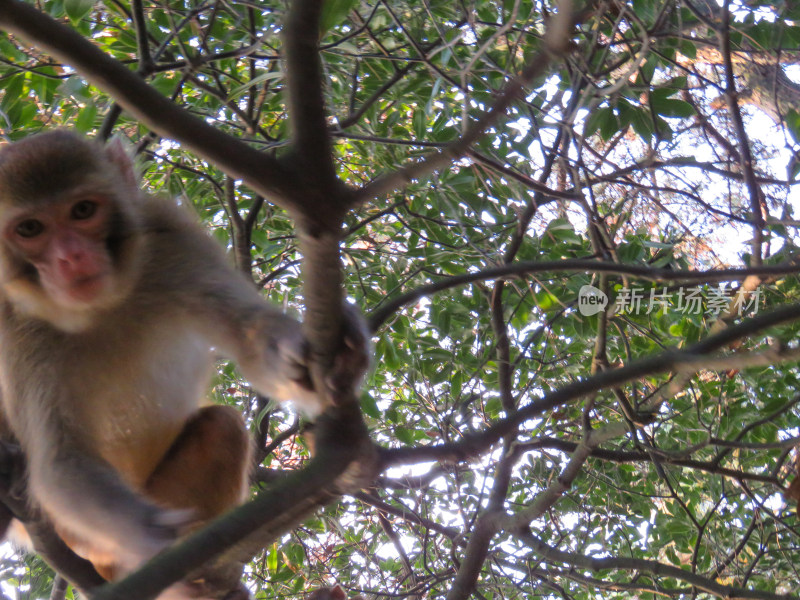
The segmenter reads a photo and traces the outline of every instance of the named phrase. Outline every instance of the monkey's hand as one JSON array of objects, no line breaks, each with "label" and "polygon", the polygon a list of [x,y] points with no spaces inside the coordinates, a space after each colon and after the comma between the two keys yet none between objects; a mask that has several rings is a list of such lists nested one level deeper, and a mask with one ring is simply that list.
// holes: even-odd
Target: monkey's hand
[{"label": "monkey's hand", "polygon": [[371,353],[366,322],[355,307],[346,303],[343,309],[344,315],[342,341],[333,361],[332,367],[325,379],[325,390],[314,389],[310,372],[311,355],[309,343],[303,333],[301,324],[285,315],[271,316],[269,324],[265,323],[264,330],[267,335],[267,348],[258,375],[252,373],[251,365],[239,363],[245,374],[259,391],[278,400],[291,400],[302,412],[311,417],[315,417],[331,404],[337,404],[357,391],[369,366]]},{"label": "monkey's hand", "polygon": [[294,320],[290,320],[291,325],[284,328],[284,332],[277,342],[277,351],[280,367],[285,377],[294,389],[293,396],[286,398],[297,402],[302,402],[302,397],[313,394],[314,390],[309,368],[310,360],[310,346],[303,332],[302,325]]},{"label": "monkey's hand", "polygon": [[366,321],[355,306],[346,302],[343,309],[344,323],[343,343],[334,360],[333,368],[325,380],[334,404],[339,404],[349,396],[357,393],[371,364],[372,351],[369,332]]},{"label": "monkey's hand", "polygon": [[[314,389],[309,369],[309,349],[306,340],[298,350],[302,353],[293,356],[297,369],[294,382],[305,394],[313,396],[313,405],[308,413],[314,416],[330,404],[338,405],[357,392],[370,365],[371,347],[366,321],[356,307],[346,302],[343,308],[343,329],[340,346],[337,351],[331,368],[324,380],[325,389],[319,391]],[[304,404],[300,407],[305,408]]]},{"label": "monkey's hand", "polygon": [[238,364],[245,376],[259,392],[277,401],[292,401],[303,413],[313,417],[320,413],[324,408],[313,387],[309,370],[310,353],[309,346],[299,322],[281,313],[275,314],[269,311],[257,326],[248,331],[249,344],[257,350],[252,354],[239,355]]},{"label": "monkey's hand", "polygon": [[197,516],[194,510],[188,509],[164,509],[148,503],[141,505],[140,519],[133,519],[129,525],[133,528],[126,537],[127,544],[123,544],[121,550],[122,557],[120,566],[124,572],[131,571],[156,554],[169,546],[195,522]]}]

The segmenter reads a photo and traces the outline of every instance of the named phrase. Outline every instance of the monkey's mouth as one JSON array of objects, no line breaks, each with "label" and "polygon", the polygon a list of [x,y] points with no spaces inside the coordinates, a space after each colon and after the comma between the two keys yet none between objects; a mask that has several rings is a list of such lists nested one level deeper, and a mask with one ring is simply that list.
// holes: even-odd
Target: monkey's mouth
[{"label": "monkey's mouth", "polygon": [[78,303],[89,303],[101,296],[105,290],[107,279],[107,272],[100,272],[92,275],[89,275],[74,279],[67,288],[67,293],[71,300]]}]

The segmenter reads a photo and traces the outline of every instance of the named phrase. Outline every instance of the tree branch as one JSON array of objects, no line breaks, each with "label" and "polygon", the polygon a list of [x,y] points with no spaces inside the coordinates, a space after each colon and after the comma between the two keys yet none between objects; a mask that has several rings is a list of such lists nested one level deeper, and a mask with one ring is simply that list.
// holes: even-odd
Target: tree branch
[{"label": "tree branch", "polygon": [[399,188],[416,179],[422,178],[445,167],[465,155],[473,144],[502,116],[515,100],[523,96],[525,88],[529,83],[547,71],[553,58],[560,58],[567,52],[569,37],[568,33],[573,21],[571,13],[571,1],[565,0],[561,2],[560,11],[550,22],[545,39],[545,49],[537,53],[520,75],[508,83],[499,95],[495,103],[476,121],[468,126],[462,136],[444,148],[428,156],[417,162],[377,178],[356,192],[355,201],[359,202],[378,197]]},{"label": "tree branch", "polygon": [[738,140],[740,148],[739,155],[745,183],[750,197],[750,203],[753,222],[753,238],[751,244],[750,265],[755,266],[762,264],[763,239],[763,231],[765,220],[768,216],[767,207],[764,202],[763,193],[758,185],[754,169],[754,162],[748,137],[744,125],[738,102],[738,98],[732,64],[730,40],[730,0],[726,0],[723,5],[721,17],[720,44],[725,67],[725,96]]},{"label": "tree branch", "polygon": [[323,3],[318,0],[295,0],[290,6],[283,39],[288,92],[289,99],[288,104],[293,134],[293,152],[297,167],[315,182],[312,187],[324,190],[336,187],[338,183],[332,158],[332,146],[327,124],[322,85],[322,66],[319,54],[319,21]]},{"label": "tree branch", "polygon": [[749,590],[733,586],[722,585],[711,579],[690,571],[655,561],[636,558],[597,558],[559,550],[546,544],[528,530],[517,533],[518,537],[548,561],[565,563],[574,567],[596,571],[615,569],[650,573],[656,577],[666,577],[684,581],[701,590],[727,600],[796,600],[798,596],[790,594],[775,594],[758,590]]},{"label": "tree branch", "polygon": [[218,166],[232,177],[242,180],[253,189],[268,196],[278,205],[294,213],[302,211],[304,204],[296,202],[298,185],[288,170],[279,161],[252,148],[243,142],[215,128],[176,105],[149,85],[137,74],[103,52],[79,34],[20,0],[0,0],[0,28],[21,37],[55,58],[73,67],[90,82],[110,95],[134,117],[163,137],[178,141],[200,157]]},{"label": "tree branch", "polygon": [[[425,447],[404,448],[381,451],[382,469],[391,466],[436,460],[457,462],[478,454],[491,446],[504,436],[515,431],[525,421],[539,416],[557,407],[603,389],[616,387],[654,374],[675,371],[686,373],[704,369],[703,356],[727,346],[737,340],[751,336],[760,331],[800,319],[800,303],[784,306],[733,325],[683,350],[673,349],[637,360],[619,368],[606,370],[584,379],[576,381],[534,400],[511,415],[480,432],[465,435],[460,441]],[[795,353],[790,351],[789,358],[796,358]]]}]

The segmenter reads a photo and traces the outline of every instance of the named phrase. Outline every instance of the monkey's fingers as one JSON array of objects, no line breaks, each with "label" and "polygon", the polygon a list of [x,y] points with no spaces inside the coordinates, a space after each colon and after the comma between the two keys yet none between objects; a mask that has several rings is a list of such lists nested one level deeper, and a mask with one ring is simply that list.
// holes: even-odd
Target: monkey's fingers
[{"label": "monkey's fingers", "polygon": [[187,531],[196,520],[195,511],[188,509],[164,509],[150,505],[144,517],[143,522],[139,521],[139,526],[126,537],[126,544],[120,548],[118,557],[115,561],[122,574],[129,573],[138,568],[144,562],[168,547],[183,533]]},{"label": "monkey's fingers", "polygon": [[339,404],[358,389],[370,365],[371,347],[368,331],[366,323],[359,311],[353,306],[345,303],[344,312],[344,330],[343,345],[334,362],[333,370],[328,377],[326,383],[335,404]]},{"label": "monkey's fingers", "polygon": [[308,366],[310,353],[308,344],[304,337],[297,343],[290,343],[292,344],[281,343],[279,347],[282,362],[285,366],[286,377],[291,381],[302,389],[308,391],[313,391],[313,384]]},{"label": "monkey's fingers", "polygon": [[154,514],[148,527],[148,531],[154,539],[158,539],[167,542],[171,542],[198,523],[198,516],[196,511],[192,509],[160,509]]},{"label": "monkey's fingers", "polygon": [[270,354],[277,363],[272,365],[272,371],[280,376],[306,390],[313,390],[308,367],[310,360],[310,346],[303,332],[302,326],[298,321],[288,318],[284,318],[279,321],[270,321],[265,327],[268,331],[268,347],[266,360]]}]

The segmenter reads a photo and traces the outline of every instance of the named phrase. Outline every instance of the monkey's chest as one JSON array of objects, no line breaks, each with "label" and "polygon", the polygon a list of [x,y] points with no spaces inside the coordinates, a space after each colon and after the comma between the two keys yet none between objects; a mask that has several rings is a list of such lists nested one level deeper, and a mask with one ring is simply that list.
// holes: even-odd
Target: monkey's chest
[{"label": "monkey's chest", "polygon": [[84,431],[85,438],[96,453],[110,463],[134,486],[140,486],[161,460],[181,431],[186,421],[205,401],[207,383],[213,363],[210,348],[204,339],[177,328],[167,326],[146,338],[137,337],[135,331],[106,352],[94,353],[85,363],[101,366],[91,373],[86,370],[82,373],[84,396],[77,395],[72,398],[74,414],[80,415],[80,421],[89,425]]}]

